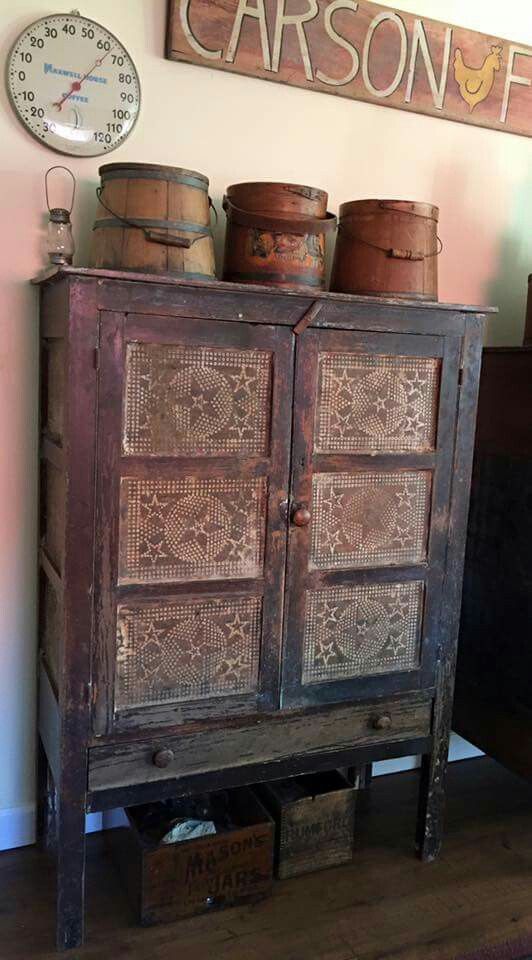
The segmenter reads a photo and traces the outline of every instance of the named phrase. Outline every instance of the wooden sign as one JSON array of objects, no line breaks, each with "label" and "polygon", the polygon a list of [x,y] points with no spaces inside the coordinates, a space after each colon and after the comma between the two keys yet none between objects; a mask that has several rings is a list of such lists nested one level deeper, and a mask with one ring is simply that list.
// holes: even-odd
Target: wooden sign
[{"label": "wooden sign", "polygon": [[388,8],[361,0],[180,0],[170,0],[166,57],[337,95],[532,137],[532,47],[523,45]]}]

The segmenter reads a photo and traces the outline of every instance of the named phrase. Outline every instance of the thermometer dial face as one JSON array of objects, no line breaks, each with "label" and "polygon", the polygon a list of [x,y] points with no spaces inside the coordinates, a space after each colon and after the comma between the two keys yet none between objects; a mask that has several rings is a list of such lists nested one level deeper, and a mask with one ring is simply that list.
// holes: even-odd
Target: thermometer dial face
[{"label": "thermometer dial face", "polygon": [[102,25],[83,17],[72,14],[49,16],[34,22],[20,34],[9,55],[7,65],[7,83],[10,100],[16,114],[30,133],[44,144],[61,153],[78,156],[93,156],[107,153],[119,146],[132,131],[140,110],[140,82],[134,63],[123,45]]}]

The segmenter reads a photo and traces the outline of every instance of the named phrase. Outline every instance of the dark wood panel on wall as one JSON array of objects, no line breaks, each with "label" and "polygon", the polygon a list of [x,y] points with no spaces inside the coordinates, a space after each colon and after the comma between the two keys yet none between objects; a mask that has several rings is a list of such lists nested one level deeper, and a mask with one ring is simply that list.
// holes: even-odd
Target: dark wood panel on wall
[{"label": "dark wood panel on wall", "polygon": [[[514,769],[520,769],[515,758],[526,756],[530,771],[530,715],[532,700],[530,640],[532,613],[532,348],[492,348],[484,351],[464,579],[464,593],[457,674],[457,695],[455,707],[455,728]],[[504,731],[507,724],[522,731],[513,746]]]},{"label": "dark wood panel on wall", "polygon": [[167,39],[167,58],[174,59],[335,95],[532,137],[532,47],[374,4],[365,0],[309,0],[288,6],[284,0],[259,0],[253,6],[244,0],[225,0],[224,4],[205,0],[170,0]]}]

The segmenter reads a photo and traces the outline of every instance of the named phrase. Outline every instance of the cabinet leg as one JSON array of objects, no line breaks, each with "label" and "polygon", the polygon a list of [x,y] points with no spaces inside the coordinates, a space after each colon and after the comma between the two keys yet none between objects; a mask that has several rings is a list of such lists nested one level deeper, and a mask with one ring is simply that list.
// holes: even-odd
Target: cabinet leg
[{"label": "cabinet leg", "polygon": [[424,862],[431,862],[438,856],[441,848],[444,822],[444,808],[445,798],[444,785],[447,763],[447,752],[436,751],[422,756],[416,845],[419,856]]},{"label": "cabinet leg", "polygon": [[57,949],[64,950],[80,947],[83,942],[84,926],[85,850],[85,798],[80,802],[70,802],[64,795],[63,788],[59,802],[57,822]]},{"label": "cabinet leg", "polygon": [[442,663],[438,679],[438,690],[435,701],[432,728],[433,746],[431,752],[422,756],[417,831],[417,847],[419,855],[424,862],[434,861],[441,850],[444,822],[445,796],[445,786],[450,738],[455,666],[455,649],[454,645]]}]

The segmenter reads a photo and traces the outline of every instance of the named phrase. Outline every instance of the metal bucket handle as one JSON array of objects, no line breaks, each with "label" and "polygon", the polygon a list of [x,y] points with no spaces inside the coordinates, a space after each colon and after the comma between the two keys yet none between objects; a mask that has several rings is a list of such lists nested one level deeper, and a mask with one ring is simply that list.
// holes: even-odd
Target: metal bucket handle
[{"label": "metal bucket handle", "polygon": [[425,214],[419,213],[413,210],[408,210],[401,207],[397,206],[392,202],[383,200],[378,201],[379,209],[386,212],[390,211],[399,213],[408,216],[412,216],[420,219],[431,220],[436,220],[438,219]]},{"label": "metal bucket handle", "polygon": [[[349,234],[350,239],[354,240],[367,246],[385,253],[389,258],[416,261],[422,261],[430,258],[439,256],[442,252],[444,248],[443,240],[437,235],[438,250],[427,253],[407,249],[393,248],[387,248],[371,242],[353,234]],[[340,223],[338,229],[340,233],[345,230],[345,224]],[[418,216],[416,213],[412,215]]]},{"label": "metal bucket handle", "polygon": [[[443,242],[439,236],[437,236],[438,250],[428,253],[398,248],[386,248],[366,240],[360,237],[350,234],[350,238],[367,246],[385,253],[389,258],[416,261],[420,261],[434,257],[439,256],[444,248]],[[426,220],[430,220],[434,218],[416,212],[412,210],[405,210],[386,201],[379,201],[379,209],[387,212],[394,211],[402,214],[406,216],[411,216]],[[350,219],[347,217],[340,222],[338,228],[340,232],[345,228],[345,219]]]},{"label": "metal bucket handle", "polygon": [[288,218],[275,217],[264,214],[247,211],[234,205],[226,194],[223,199],[223,208],[227,215],[234,219],[240,225],[277,233],[285,233],[303,235],[325,233],[335,228],[337,219],[334,214],[327,212],[325,218],[310,217]]},{"label": "metal bucket handle", "polygon": [[[96,188],[96,195],[101,206],[117,220],[127,226],[133,228],[142,230],[147,241],[181,248],[188,249],[199,240],[213,236],[209,227],[206,232],[198,233],[194,238],[187,238],[170,235],[152,230],[133,220],[118,214],[109,207],[102,199],[103,187],[100,186]],[[208,197],[209,203],[209,207],[214,211],[217,223],[218,217],[217,212],[211,198]]]}]

